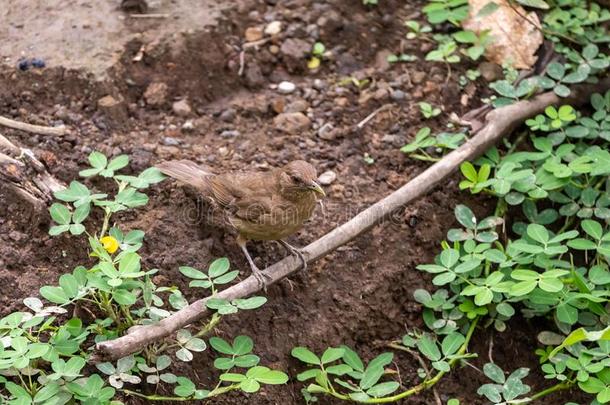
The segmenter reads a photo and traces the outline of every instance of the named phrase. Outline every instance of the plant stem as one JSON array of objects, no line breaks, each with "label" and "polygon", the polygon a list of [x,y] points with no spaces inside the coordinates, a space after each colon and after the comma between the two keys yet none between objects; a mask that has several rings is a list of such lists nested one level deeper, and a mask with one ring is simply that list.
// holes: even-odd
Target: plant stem
[{"label": "plant stem", "polygon": [[107,208],[105,208],[104,211],[105,212],[103,224],[101,232],[98,239],[101,239],[105,234],[108,228],[110,219],[112,215],[112,212]]},{"label": "plant stem", "polygon": [[440,158],[436,158],[428,155],[418,154],[410,154],[410,157],[423,161],[437,162],[440,161]]},{"label": "plant stem", "polygon": [[216,326],[220,321],[222,317],[221,315],[216,312],[212,315],[212,316],[211,320],[198,332],[196,333],[194,337],[201,337],[206,335],[216,327]]},{"label": "plant stem", "polygon": [[190,397],[171,397],[155,395],[147,395],[134,391],[123,389],[122,392],[128,395],[139,397],[151,401],[178,401],[183,402],[190,401],[193,399]]},{"label": "plant stem", "polygon": [[120,320],[115,311],[110,300],[109,295],[104,292],[100,292],[101,297],[102,299],[102,303],[103,309],[106,313],[115,323],[119,329],[121,328],[121,324]]},{"label": "plant stem", "polygon": [[[328,394],[339,399],[371,404],[378,403],[386,403],[395,402],[430,388],[440,381],[441,379],[447,372],[443,371],[439,371],[434,377],[425,380],[419,384],[401,393],[388,397],[376,398],[372,398],[365,401],[355,401],[346,395],[344,395],[334,392],[327,391]],[[477,325],[479,319],[477,316],[471,323],[467,332],[464,343],[460,346],[459,350],[455,353],[458,358],[455,358],[449,361],[449,365],[452,366],[460,359],[459,356],[463,355],[466,351]]]},{"label": "plant stem", "polygon": [[528,135],[528,133],[526,130],[519,135],[515,141],[511,146],[507,152],[506,155],[507,156],[513,153],[520,144],[525,140]]},{"label": "plant stem", "polygon": [[[170,401],[183,402],[197,400],[193,396],[185,397],[172,397],[156,395],[148,395],[125,389],[120,390],[125,394],[135,396],[146,399],[150,401]],[[217,388],[209,392],[205,399],[211,398],[239,388],[239,384],[233,384],[228,386]]]},{"label": "plant stem", "polygon": [[572,225],[574,218],[573,216],[569,216],[568,218],[567,216],[563,226],[562,227],[558,232],[558,234],[560,234],[564,232]]},{"label": "plant stem", "polygon": [[128,328],[134,325],[135,323],[130,313],[129,308],[124,306],[120,306],[121,311],[124,315],[127,321],[127,328]]},{"label": "plant stem", "polygon": [[568,389],[573,385],[573,381],[564,381],[539,392],[535,394],[530,397],[528,402],[531,402],[538,399],[557,391]]}]

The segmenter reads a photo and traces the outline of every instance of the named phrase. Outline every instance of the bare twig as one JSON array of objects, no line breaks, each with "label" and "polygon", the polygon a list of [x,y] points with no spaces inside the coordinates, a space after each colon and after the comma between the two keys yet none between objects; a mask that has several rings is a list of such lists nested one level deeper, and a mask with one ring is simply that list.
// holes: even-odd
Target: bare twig
[{"label": "bare twig", "polygon": [[493,329],[492,329],[490,334],[490,338],[488,352],[488,356],[489,360],[491,363],[495,363],[493,359],[493,354],[494,340]]},{"label": "bare twig", "polygon": [[146,45],[142,45],[135,56],[132,58],[132,62],[139,62],[143,59],[146,49]]},{"label": "bare twig", "polygon": [[240,64],[239,65],[238,76],[242,76],[243,74],[244,69],[245,65],[245,51],[242,50],[239,55],[239,60]]},{"label": "bare twig", "polygon": [[[410,349],[406,347],[399,347],[399,346],[391,344],[387,346],[394,348],[398,348],[408,353],[416,359],[426,374],[428,379],[432,378],[432,375],[426,363],[417,351]],[[432,391],[435,398],[436,405],[442,405],[441,399],[435,387],[432,387]]]},{"label": "bare twig", "polygon": [[17,121],[1,116],[0,117],[0,125],[10,128],[32,133],[35,133],[45,135],[51,135],[60,136],[65,135],[67,131],[65,126],[55,127],[51,127],[35,125],[25,123]]},{"label": "bare twig", "polygon": [[[527,119],[544,111],[547,106],[560,103],[565,103],[575,106],[588,101],[592,92],[604,92],[610,88],[610,78],[595,85],[581,85],[573,87],[571,97],[562,100],[552,92],[544,93],[533,98],[491,111],[486,117],[486,124],[474,137],[414,178],[397,190],[306,247],[302,251],[308,263],[325,256],[378,224],[409,203],[423,196],[456,171],[462,162],[477,157]],[[141,350],[148,344],[163,339],[178,330],[201,319],[209,314],[207,306],[208,297],[196,301],[155,324],[130,328],[127,334],[117,339],[98,343],[90,361],[98,362],[118,359]],[[293,256],[288,256],[263,271],[269,284],[273,284],[297,271],[301,266],[300,260]],[[217,294],[216,298],[231,300],[248,296],[261,290],[261,286],[253,275]]]},{"label": "bare twig", "polygon": [[485,375],[483,371],[469,362],[464,360],[463,363],[464,364],[472,368],[482,375]]},{"label": "bare twig", "polygon": [[530,19],[525,15],[519,11],[517,7],[510,1],[507,1],[507,5],[521,18],[531,25],[537,30],[541,32],[544,35],[552,35],[557,36],[569,42],[579,45],[584,45],[581,41],[561,33],[543,28],[540,24],[535,22]]},{"label": "bare twig", "polygon": [[242,49],[245,50],[252,48],[257,48],[257,47],[265,44],[270,41],[273,37],[268,37],[256,41],[248,42],[247,42],[242,45]]},{"label": "bare twig", "polygon": [[356,125],[357,128],[360,129],[362,128],[379,113],[386,110],[390,109],[392,106],[392,104],[385,104],[375,110]]},{"label": "bare twig", "polygon": [[170,17],[170,15],[168,14],[156,13],[158,14],[152,13],[150,14],[130,14],[130,17],[136,19],[162,19]]},{"label": "bare twig", "polygon": [[7,184],[20,196],[33,205],[39,207],[43,207],[45,202],[51,201],[53,193],[66,187],[62,183],[49,174],[44,165],[36,158],[31,150],[17,147],[6,138],[0,134],[0,182]]}]

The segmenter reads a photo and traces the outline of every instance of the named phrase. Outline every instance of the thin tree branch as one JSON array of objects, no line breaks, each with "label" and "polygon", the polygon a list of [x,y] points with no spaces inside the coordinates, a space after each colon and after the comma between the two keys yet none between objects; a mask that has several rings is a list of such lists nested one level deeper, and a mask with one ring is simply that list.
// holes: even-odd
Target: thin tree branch
[{"label": "thin tree branch", "polygon": [[5,183],[21,197],[36,207],[44,207],[45,203],[51,201],[53,193],[65,188],[63,184],[48,173],[44,165],[36,158],[31,150],[19,147],[10,142],[7,138],[0,134],[0,182]]},{"label": "thin tree branch", "polygon": [[[407,204],[423,196],[456,171],[462,162],[476,158],[518,126],[525,120],[542,112],[549,105],[564,104],[579,105],[589,101],[590,95],[594,92],[604,92],[610,88],[610,79],[606,79],[595,85],[581,85],[573,87],[571,97],[563,99],[551,92],[541,94],[531,99],[518,102],[489,112],[486,116],[486,124],[474,137],[414,178],[402,187],[304,248],[303,253],[308,262],[314,261],[321,258],[360,235],[391,216]],[[98,343],[90,359],[93,363],[118,359],[141,350],[148,344],[163,339],[178,330],[210,314],[206,306],[208,298],[198,300],[155,324],[130,328],[127,334],[117,339]],[[269,267],[264,272],[271,285],[297,271],[301,265],[300,259],[289,256]],[[251,276],[241,282],[217,294],[216,297],[231,300],[248,296],[260,291],[261,287],[255,277]]]},{"label": "thin tree branch", "polygon": [[67,133],[66,126],[55,127],[51,127],[35,125],[21,122],[17,121],[1,116],[0,117],[0,125],[10,128],[32,133],[47,135],[61,136]]}]

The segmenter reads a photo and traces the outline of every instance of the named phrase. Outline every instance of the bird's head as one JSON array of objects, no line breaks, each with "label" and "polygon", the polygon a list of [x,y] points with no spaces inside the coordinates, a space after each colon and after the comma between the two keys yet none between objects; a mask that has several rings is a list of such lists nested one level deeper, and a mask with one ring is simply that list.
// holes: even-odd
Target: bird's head
[{"label": "bird's head", "polygon": [[301,160],[295,160],[283,167],[280,171],[279,180],[281,188],[283,191],[289,194],[300,194],[304,192],[314,192],[320,194],[321,196],[325,196],[325,192],[317,182],[317,173],[315,168],[310,164]]}]

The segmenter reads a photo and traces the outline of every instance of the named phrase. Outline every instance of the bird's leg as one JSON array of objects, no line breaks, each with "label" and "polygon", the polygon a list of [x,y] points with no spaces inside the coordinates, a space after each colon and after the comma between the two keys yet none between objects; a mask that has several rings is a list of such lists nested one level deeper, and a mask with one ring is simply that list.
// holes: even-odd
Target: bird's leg
[{"label": "bird's leg", "polygon": [[258,280],[260,286],[262,286],[266,293],[267,285],[268,281],[270,281],[270,277],[261,271],[255,264],[247,249],[246,244],[247,240],[240,235],[239,235],[236,240],[241,249],[246,257],[249,264],[251,268],[253,276]]},{"label": "bird's leg", "polygon": [[307,263],[305,258],[301,250],[291,245],[285,241],[283,240],[279,240],[278,242],[283,246],[293,255],[297,256],[300,260],[302,264],[302,271],[306,271],[307,267]]}]

